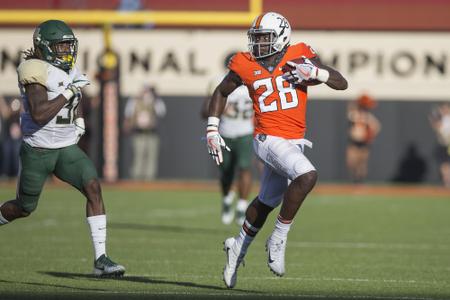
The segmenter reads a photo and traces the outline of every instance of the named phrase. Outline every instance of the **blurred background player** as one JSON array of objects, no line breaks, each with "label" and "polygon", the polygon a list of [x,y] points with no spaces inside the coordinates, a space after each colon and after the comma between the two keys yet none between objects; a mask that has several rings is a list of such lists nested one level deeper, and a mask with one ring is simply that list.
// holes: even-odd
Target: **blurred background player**
[{"label": "blurred background player", "polygon": [[106,216],[99,182],[96,171],[91,161],[76,144],[84,132],[84,123],[79,106],[81,98],[81,89],[90,84],[86,75],[82,74],[75,65],[78,48],[78,42],[72,30],[64,22],[57,20],[49,20],[40,24],[34,31],[33,40],[34,49],[25,52],[25,61],[20,64],[17,70],[20,90],[22,95],[24,110],[21,116],[21,122],[23,137],[20,153],[21,166],[15,199],[0,204],[0,225],[4,225],[18,218],[27,217],[36,209],[43,186],[49,174],[53,174],[61,180],[70,184],[84,194],[87,200],[86,213],[94,248],[94,274],[98,276],[122,276],[125,271],[124,267],[113,262],[106,254]]},{"label": "blurred background player", "polygon": [[368,164],[370,153],[370,146],[381,129],[380,123],[371,110],[376,107],[377,103],[373,98],[364,94],[357,99],[349,104],[347,116],[349,123],[347,153],[347,167],[350,177],[353,182],[361,182],[366,179],[368,171]]},{"label": "blurred background player", "polygon": [[164,102],[158,95],[154,87],[145,84],[141,92],[137,97],[133,97],[128,100],[125,109],[125,114],[124,129],[125,133],[131,134],[133,149],[133,158],[131,174],[133,179],[152,180],[157,176],[159,149],[160,142],[158,130],[158,121],[166,115],[166,106]]},{"label": "blurred background player", "polygon": [[222,148],[227,147],[219,131],[220,116],[223,112],[229,94],[242,84],[247,86],[252,97],[255,114],[255,137],[253,142],[256,155],[265,163],[259,195],[252,201],[246,211],[246,218],[238,236],[225,239],[224,246],[226,261],[223,276],[226,286],[230,288],[235,287],[238,268],[244,257],[250,244],[272,210],[282,203],[281,209],[276,221],[275,228],[265,244],[268,257],[267,263],[271,271],[278,276],[283,276],[285,272],[285,252],[288,234],[294,218],[304,199],[314,186],[317,179],[317,173],[313,165],[304,154],[305,145],[311,147],[312,143],[304,138],[306,129],[306,117],[307,85],[325,83],[333,89],[342,90],[347,89],[347,82],[338,71],[322,64],[311,47],[303,43],[290,45],[291,28],[289,22],[278,13],[268,12],[257,17],[248,32],[249,42],[249,52],[239,52],[232,59],[229,65],[230,71],[214,91],[209,108],[209,114],[207,128],[207,144],[209,153],[218,164],[223,162]]},{"label": "blurred background player", "polygon": [[[219,131],[225,142],[229,146],[230,151],[223,151],[223,162],[220,166],[220,180],[222,195],[222,214],[221,219],[224,224],[230,224],[236,216],[237,224],[242,225],[245,219],[245,212],[247,208],[247,203],[252,183],[252,178],[251,167],[253,159],[252,150],[253,132],[254,128],[253,123],[253,112],[252,101],[249,95],[248,89],[245,85],[241,85],[228,95],[226,106],[222,115]],[[219,80],[216,80],[209,85],[208,92],[209,97],[205,98],[202,108],[202,117],[206,119],[209,114],[209,106],[210,100],[216,86],[223,79],[222,75]],[[237,189],[239,199],[236,205],[236,215],[233,208],[233,202],[235,197],[235,193],[232,189],[232,184],[236,171],[238,172]],[[233,55],[228,55],[224,61],[224,67],[227,68],[229,61]]]},{"label": "blurred background player", "polygon": [[439,164],[439,167],[441,179],[445,187],[450,187],[450,103],[442,103],[433,109],[430,116],[430,122],[432,127],[436,134],[438,144],[437,145],[435,151],[435,156]]},{"label": "blurred background player", "polygon": [[0,167],[0,175],[12,179],[16,177],[19,169],[19,154],[21,142],[20,117],[21,107],[20,99],[14,98],[8,102],[4,97],[0,96],[0,156],[1,160]]}]

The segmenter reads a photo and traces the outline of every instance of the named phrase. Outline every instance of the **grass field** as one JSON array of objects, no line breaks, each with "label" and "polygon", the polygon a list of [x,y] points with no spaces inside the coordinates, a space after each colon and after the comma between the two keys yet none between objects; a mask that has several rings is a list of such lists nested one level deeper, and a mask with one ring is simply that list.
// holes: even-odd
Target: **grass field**
[{"label": "grass field", "polygon": [[[84,214],[84,201],[76,191],[69,188],[51,187],[44,190],[38,209],[32,216],[0,228],[0,299],[250,299],[450,299],[450,198],[443,196],[401,196],[352,194],[344,195],[317,193],[311,195],[302,208],[290,233],[287,250],[287,271],[283,278],[276,278],[267,268],[264,242],[274,226],[274,213],[249,249],[245,267],[240,267],[236,289],[225,289],[221,274],[225,259],[222,249],[222,242],[226,237],[236,234],[240,228],[236,225],[226,227],[219,222],[219,195],[213,191],[123,191],[113,187],[103,188],[108,214],[108,254],[128,269],[123,279],[97,279],[89,275],[92,268],[92,249]],[[15,194],[13,187],[0,187],[0,199],[6,200]]]}]

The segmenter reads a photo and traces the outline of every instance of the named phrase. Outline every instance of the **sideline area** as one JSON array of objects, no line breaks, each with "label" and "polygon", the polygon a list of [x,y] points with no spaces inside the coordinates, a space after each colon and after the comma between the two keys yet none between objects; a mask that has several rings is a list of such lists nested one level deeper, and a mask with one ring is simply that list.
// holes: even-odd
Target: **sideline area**
[{"label": "sideline area", "polygon": [[[313,189],[312,194],[323,195],[328,195],[332,194],[339,195],[363,195],[414,196],[448,197],[450,201],[450,189],[441,186],[425,185],[400,185],[378,184],[350,184],[344,183],[340,184],[334,183],[320,183]],[[177,191],[185,190],[192,191],[219,192],[219,186],[216,180],[158,180],[150,182],[140,181],[132,181],[123,180],[113,183],[102,182],[103,189],[114,189],[134,191],[154,191],[158,190]],[[47,182],[45,188],[70,188],[67,184],[56,179],[52,179]],[[16,187],[16,181],[0,181],[0,188],[6,187],[11,188]],[[257,193],[259,186],[255,181],[252,192]]]}]

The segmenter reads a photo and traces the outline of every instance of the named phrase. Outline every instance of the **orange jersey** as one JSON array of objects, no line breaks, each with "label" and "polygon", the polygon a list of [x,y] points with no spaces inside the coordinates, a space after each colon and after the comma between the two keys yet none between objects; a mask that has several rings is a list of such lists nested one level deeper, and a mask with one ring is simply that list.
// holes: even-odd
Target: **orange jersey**
[{"label": "orange jersey", "polygon": [[281,68],[288,61],[302,57],[311,58],[316,56],[315,52],[307,45],[303,43],[300,43],[289,47],[278,65],[270,72],[256,61],[249,52],[239,52],[232,58],[228,68],[237,74],[248,88],[251,97],[253,101],[253,106],[255,113],[255,135],[261,133],[281,137],[288,139],[298,139],[304,137],[306,130],[306,116],[307,86],[293,86],[288,82],[282,78],[282,73]]}]

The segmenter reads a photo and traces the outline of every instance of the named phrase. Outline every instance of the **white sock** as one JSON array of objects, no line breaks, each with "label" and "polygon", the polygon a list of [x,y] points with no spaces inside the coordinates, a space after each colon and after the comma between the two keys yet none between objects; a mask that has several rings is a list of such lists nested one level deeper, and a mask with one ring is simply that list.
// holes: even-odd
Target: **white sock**
[{"label": "white sock", "polygon": [[[246,219],[240,231],[238,236],[235,239],[235,244],[233,245],[235,252],[239,252],[238,248],[239,249],[241,249],[239,253],[245,255],[249,246],[253,240],[255,236],[259,230],[259,228],[253,227]],[[253,234],[251,235],[246,232],[250,232]]]},{"label": "white sock", "polygon": [[97,260],[101,255],[106,254],[106,215],[98,215],[94,216],[87,217],[87,221],[89,225],[91,233],[92,239],[95,255],[95,260]]},{"label": "white sock", "polygon": [[227,195],[223,197],[223,203],[227,205],[231,205],[233,202],[235,194],[233,191],[230,191]]},{"label": "white sock", "polygon": [[[9,223],[9,221],[4,218],[1,213],[1,209],[0,211],[0,225],[4,225]],[[0,209],[1,207],[1,206],[5,203],[0,203]]]},{"label": "white sock", "polygon": [[285,220],[283,223],[280,219],[280,216],[279,216],[276,221],[274,230],[272,234],[274,236],[280,239],[283,239],[287,238],[288,233],[292,224],[292,222],[291,220],[288,224]]},{"label": "white sock", "polygon": [[239,199],[236,206],[236,210],[239,212],[245,212],[247,208],[248,204],[247,205],[247,200],[243,199]]}]

